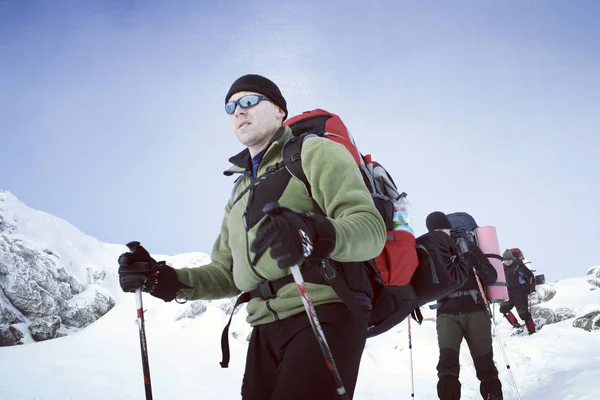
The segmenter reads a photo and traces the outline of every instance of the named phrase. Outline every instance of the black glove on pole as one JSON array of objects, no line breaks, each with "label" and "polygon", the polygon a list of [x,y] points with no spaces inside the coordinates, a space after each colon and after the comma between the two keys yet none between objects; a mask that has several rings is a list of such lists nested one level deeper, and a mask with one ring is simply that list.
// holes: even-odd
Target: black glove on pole
[{"label": "black glove on pole", "polygon": [[280,206],[275,202],[265,204],[263,210],[268,216],[259,228],[250,250],[256,254],[252,264],[256,264],[269,247],[270,255],[277,263],[280,268],[285,269],[300,264],[303,260],[308,258],[320,260],[328,256],[333,250],[335,246],[336,234],[334,226],[325,216],[317,215],[305,215]]},{"label": "black glove on pole", "polygon": [[[137,318],[141,350],[143,372],[146,400],[152,400],[152,394],[147,345],[144,320],[144,314],[142,298],[142,284],[135,289],[137,313]],[[127,244],[127,246],[131,252],[133,258],[148,259],[153,261],[149,254],[140,244],[140,242],[134,241]],[[153,263],[145,262],[138,262],[132,265],[141,264],[145,264],[149,266]],[[136,279],[139,283],[139,274]],[[121,264],[122,255],[119,259]],[[125,280],[131,282],[135,280]]]},{"label": "black glove on pole", "polygon": [[[167,302],[174,300],[181,289],[188,289],[191,287],[179,282],[175,269],[167,265],[165,261],[156,262],[139,242],[129,242],[131,252],[122,254],[119,258],[119,282],[123,291],[128,292],[135,292],[140,289],[151,294],[152,296],[160,298]],[[183,297],[187,296],[185,292],[181,292]]]}]

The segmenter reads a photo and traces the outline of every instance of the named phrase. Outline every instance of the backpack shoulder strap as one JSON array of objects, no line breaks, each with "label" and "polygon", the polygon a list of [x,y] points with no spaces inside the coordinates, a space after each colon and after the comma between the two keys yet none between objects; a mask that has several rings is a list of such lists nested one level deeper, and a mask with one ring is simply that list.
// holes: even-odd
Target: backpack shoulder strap
[{"label": "backpack shoulder strap", "polygon": [[301,157],[302,147],[305,139],[312,136],[318,136],[311,133],[305,133],[298,136],[295,136],[290,139],[283,145],[282,154],[283,163],[293,177],[302,182],[306,189],[308,195],[312,198],[312,193],[310,184],[302,168],[302,162]]}]

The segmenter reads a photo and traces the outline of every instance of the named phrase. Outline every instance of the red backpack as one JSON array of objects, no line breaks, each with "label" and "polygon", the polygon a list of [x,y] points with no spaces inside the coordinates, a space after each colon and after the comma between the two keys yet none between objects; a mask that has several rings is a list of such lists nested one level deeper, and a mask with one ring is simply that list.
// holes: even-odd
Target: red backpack
[{"label": "red backpack", "polygon": [[372,195],[376,206],[386,223],[388,239],[383,251],[375,260],[378,271],[385,284],[401,286],[408,284],[414,272],[418,265],[415,238],[411,233],[400,230],[396,231],[392,230],[393,201],[407,195],[399,191],[389,173],[379,164],[371,159],[371,155],[361,155],[351,135],[339,116],[320,109],[316,109],[288,119],[284,124],[290,127],[295,137],[285,144],[283,152],[286,166],[291,167],[290,172],[304,183],[310,192],[310,186],[301,168],[301,164],[299,160],[302,142],[311,135],[321,136],[344,145],[353,157],[363,176],[366,185]]},{"label": "red backpack", "polygon": [[[407,194],[399,191],[390,174],[369,155],[362,156],[345,125],[338,116],[321,109],[316,109],[288,119],[284,124],[290,127],[294,136],[284,144],[282,152],[283,162],[293,176],[303,182],[309,194],[312,194],[309,183],[302,169],[301,158],[302,144],[307,137],[314,136],[324,137],[345,146],[353,157],[361,171],[365,184],[371,193],[376,206],[386,224],[387,232],[387,240],[382,253],[373,260],[363,263],[369,274],[375,296],[369,318],[369,337],[385,332],[403,320],[414,311],[417,319],[423,320],[417,308],[431,300],[431,287],[424,302],[419,301],[419,294],[415,292],[410,282],[418,267],[422,266],[428,276],[432,276],[432,284],[439,283],[432,257],[425,247],[417,245],[415,238],[411,233],[400,230],[392,230],[392,220],[394,209],[394,201]],[[340,264],[341,272],[328,282],[350,309],[357,313],[352,296],[342,277],[347,275],[344,271],[344,264]],[[440,298],[450,293],[439,285],[440,289],[434,288],[435,298]]]}]

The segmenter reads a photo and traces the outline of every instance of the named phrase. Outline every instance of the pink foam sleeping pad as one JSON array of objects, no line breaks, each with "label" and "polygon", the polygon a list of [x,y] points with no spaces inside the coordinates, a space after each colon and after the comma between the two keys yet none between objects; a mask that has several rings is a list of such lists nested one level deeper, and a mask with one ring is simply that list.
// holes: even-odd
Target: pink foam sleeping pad
[{"label": "pink foam sleeping pad", "polygon": [[488,257],[489,261],[493,265],[497,272],[498,277],[496,283],[487,286],[485,290],[489,301],[495,303],[504,301],[509,299],[503,265],[502,263],[499,243],[495,227],[491,226],[483,226],[475,229],[475,233],[479,247]]}]

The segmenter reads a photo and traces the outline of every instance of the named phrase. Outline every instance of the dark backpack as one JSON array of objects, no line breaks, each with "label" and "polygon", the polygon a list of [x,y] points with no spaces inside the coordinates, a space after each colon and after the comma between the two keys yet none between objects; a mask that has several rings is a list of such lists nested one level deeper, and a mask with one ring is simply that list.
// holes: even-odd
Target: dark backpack
[{"label": "dark backpack", "polygon": [[[452,226],[451,235],[459,249],[465,245],[470,248],[473,244],[477,245],[475,230],[478,226],[474,218],[470,215],[464,212],[457,212],[446,215]],[[460,240],[464,240],[463,244]]]},{"label": "dark backpack", "polygon": [[452,237],[442,231],[432,231],[417,238],[417,249],[419,253],[426,248],[426,253],[419,257],[419,266],[412,277],[411,284],[418,296],[418,305],[419,307],[449,295],[457,290],[467,282],[468,278],[468,274],[467,265],[461,257]]},{"label": "dark backpack", "polygon": [[[453,291],[455,285],[464,283],[458,261],[450,252],[448,240],[444,242],[440,235],[448,236],[444,233],[424,235],[417,240],[408,232],[400,230],[392,230],[392,222],[394,201],[407,194],[399,191],[390,174],[369,155],[363,156],[358,149],[342,120],[336,115],[320,109],[316,109],[291,118],[284,124],[290,127],[294,136],[284,146],[282,151],[283,161],[290,173],[304,184],[311,195],[310,185],[302,169],[301,158],[302,145],[305,139],[312,136],[324,137],[344,145],[352,155],[361,172],[366,186],[371,193],[373,200],[385,223],[387,230],[387,239],[383,252],[375,259],[362,263],[367,270],[370,280],[362,283],[371,286],[373,306],[369,314],[369,338],[385,332],[402,321],[414,311],[414,316],[420,323],[422,319],[418,307],[444,296]],[[348,307],[354,311],[357,307],[348,286],[354,291],[370,292],[369,288],[362,290],[348,281],[348,277],[356,267],[346,264],[333,262],[335,273],[328,272],[328,282]]]},{"label": "dark backpack", "polygon": [[475,220],[472,216],[465,212],[457,212],[446,215],[450,222],[453,229],[459,229],[474,232],[478,226]]}]

